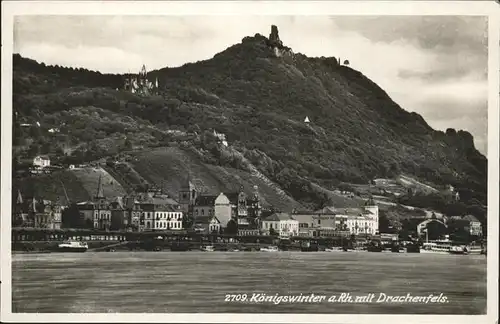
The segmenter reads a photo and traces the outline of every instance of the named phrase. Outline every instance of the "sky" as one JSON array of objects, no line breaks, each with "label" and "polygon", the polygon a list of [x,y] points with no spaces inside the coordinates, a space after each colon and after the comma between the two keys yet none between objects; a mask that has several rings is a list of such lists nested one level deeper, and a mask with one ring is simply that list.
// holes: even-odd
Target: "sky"
[{"label": "sky", "polygon": [[278,25],[280,39],[296,53],[300,52],[308,56],[334,56],[343,60],[348,58],[351,67],[363,73],[384,89],[404,110],[420,113],[432,128],[444,131],[448,128],[463,129],[473,134],[476,147],[482,154],[487,154],[487,100],[488,94],[487,73],[488,69],[487,28],[487,18],[479,16],[250,16],[17,16],[14,25],[14,52],[47,64],[74,67],[81,67],[106,73],[118,73],[137,72],[144,63],[148,70],[179,66],[185,63],[208,59],[232,45],[240,42],[243,37],[259,33],[269,37],[271,24]]}]

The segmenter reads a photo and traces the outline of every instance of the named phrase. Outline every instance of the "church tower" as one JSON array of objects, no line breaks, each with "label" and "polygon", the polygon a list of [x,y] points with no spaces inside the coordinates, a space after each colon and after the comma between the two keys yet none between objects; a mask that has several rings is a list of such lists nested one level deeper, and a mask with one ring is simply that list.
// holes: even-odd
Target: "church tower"
[{"label": "church tower", "polygon": [[94,196],[94,200],[100,205],[104,204],[105,198],[103,190],[102,175],[99,175],[98,186],[97,184],[96,195]]},{"label": "church tower", "polygon": [[183,212],[188,214],[191,212],[192,208],[193,207],[198,196],[198,193],[195,187],[191,181],[191,177],[192,176],[188,175],[185,182],[184,183],[181,187],[179,193],[179,204]]}]

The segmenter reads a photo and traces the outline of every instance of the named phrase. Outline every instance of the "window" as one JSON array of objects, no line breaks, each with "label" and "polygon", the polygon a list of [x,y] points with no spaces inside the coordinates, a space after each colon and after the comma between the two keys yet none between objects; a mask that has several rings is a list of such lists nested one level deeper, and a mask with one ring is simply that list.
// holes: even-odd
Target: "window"
[{"label": "window", "polygon": [[318,224],[321,225],[321,219],[318,219]]},{"label": "window", "polygon": [[204,209],[201,210],[201,215],[204,215]]}]

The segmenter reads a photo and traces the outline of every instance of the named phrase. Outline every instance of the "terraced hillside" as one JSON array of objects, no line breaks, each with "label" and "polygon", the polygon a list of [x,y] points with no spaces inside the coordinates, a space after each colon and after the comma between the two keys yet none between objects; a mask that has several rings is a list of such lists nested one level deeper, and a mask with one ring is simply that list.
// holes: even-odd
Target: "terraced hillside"
[{"label": "terraced hillside", "polygon": [[96,195],[99,178],[100,176],[103,186],[104,194],[110,197],[119,196],[123,196],[126,192],[120,183],[102,168],[88,168],[57,171],[51,174],[34,175],[34,176],[15,182],[13,193],[20,189],[23,196],[28,197],[36,196],[55,201],[59,200],[62,203],[67,203],[66,194],[71,202],[78,202],[87,200]]},{"label": "terraced hillside", "polygon": [[130,163],[138,174],[151,184],[163,188],[171,197],[178,197],[178,193],[181,187],[185,182],[188,175],[191,175],[193,184],[202,192],[208,194],[216,194],[225,191],[236,191],[242,186],[248,194],[252,193],[255,185],[257,186],[264,204],[271,205],[284,210],[290,210],[294,208],[302,208],[302,205],[286,194],[274,184],[272,184],[261,175],[233,168],[207,164],[200,161],[196,156],[176,147],[170,147],[166,148],[157,148],[153,150],[137,153]]}]

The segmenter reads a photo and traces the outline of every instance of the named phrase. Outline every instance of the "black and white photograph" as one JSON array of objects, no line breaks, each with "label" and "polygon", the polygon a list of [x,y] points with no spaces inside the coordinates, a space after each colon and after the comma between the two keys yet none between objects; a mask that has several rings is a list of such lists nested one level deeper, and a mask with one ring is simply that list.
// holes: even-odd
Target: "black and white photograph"
[{"label": "black and white photograph", "polygon": [[26,320],[77,321],[86,315],[106,313],[113,320],[208,322],[315,322],[320,321],[371,322],[384,315],[418,315],[416,322],[449,314],[454,322],[495,323],[498,315],[498,149],[499,39],[498,8],[494,2],[458,2],[456,8],[441,2],[407,1],[370,5],[345,1],[252,2],[146,2],[23,2],[2,3],[2,52],[2,321]]}]

